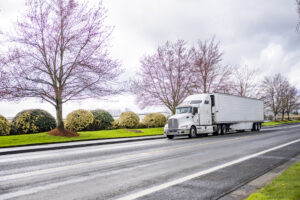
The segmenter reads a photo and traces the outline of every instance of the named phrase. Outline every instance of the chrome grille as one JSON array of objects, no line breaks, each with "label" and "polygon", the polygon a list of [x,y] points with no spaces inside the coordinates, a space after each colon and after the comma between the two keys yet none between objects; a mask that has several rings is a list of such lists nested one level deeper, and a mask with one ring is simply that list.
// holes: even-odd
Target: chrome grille
[{"label": "chrome grille", "polygon": [[168,129],[178,129],[178,120],[176,119],[169,119],[168,122]]}]

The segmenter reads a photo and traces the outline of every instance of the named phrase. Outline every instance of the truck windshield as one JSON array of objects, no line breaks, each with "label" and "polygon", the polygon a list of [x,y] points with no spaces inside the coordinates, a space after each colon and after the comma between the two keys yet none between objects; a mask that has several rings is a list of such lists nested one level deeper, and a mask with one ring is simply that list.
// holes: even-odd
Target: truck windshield
[{"label": "truck windshield", "polygon": [[176,114],[188,113],[192,113],[192,107],[179,107],[181,108],[176,108]]}]

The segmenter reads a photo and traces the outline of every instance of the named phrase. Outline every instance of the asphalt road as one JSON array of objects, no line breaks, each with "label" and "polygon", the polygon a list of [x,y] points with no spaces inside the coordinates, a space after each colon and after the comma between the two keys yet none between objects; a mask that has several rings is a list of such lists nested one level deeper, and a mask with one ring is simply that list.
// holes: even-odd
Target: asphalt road
[{"label": "asphalt road", "polygon": [[212,136],[189,139],[185,138],[176,138],[172,140],[162,139],[114,144],[97,146],[25,153],[0,156],[0,199],[39,199],[120,199],[124,200],[133,199],[218,199],[249,181],[265,173],[269,170],[291,159],[300,154],[300,125],[289,126],[266,129],[259,132],[249,132],[229,134],[221,136]]}]

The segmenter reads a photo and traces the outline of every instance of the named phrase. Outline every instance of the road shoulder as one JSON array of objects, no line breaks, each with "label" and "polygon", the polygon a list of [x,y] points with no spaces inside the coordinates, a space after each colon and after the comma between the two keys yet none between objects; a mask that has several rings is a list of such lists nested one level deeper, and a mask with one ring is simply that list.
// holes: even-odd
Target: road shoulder
[{"label": "road shoulder", "polygon": [[294,164],[300,161],[300,154],[281,165],[275,168],[263,175],[251,181],[234,191],[221,198],[221,200],[240,200],[245,199],[251,194],[256,192],[269,183],[277,177],[284,171]]}]

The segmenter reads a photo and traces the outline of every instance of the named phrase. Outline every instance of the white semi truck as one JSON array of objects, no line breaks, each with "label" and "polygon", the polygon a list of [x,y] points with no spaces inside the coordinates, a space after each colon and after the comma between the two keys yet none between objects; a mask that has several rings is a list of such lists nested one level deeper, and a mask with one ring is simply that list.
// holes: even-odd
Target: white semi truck
[{"label": "white semi truck", "polygon": [[168,119],[168,123],[164,128],[164,133],[167,138],[172,139],[176,136],[187,135],[190,137],[195,137],[198,135],[205,135],[212,134],[214,135],[223,134],[230,131],[246,131],[244,130],[259,131],[261,128],[261,124],[264,119],[264,112],[263,101],[257,99],[217,93],[211,94],[199,94],[188,96],[183,102],[183,103],[176,108],[176,113]]}]

